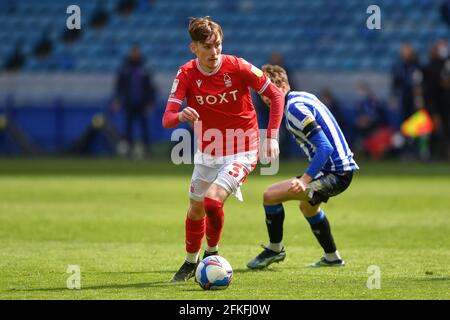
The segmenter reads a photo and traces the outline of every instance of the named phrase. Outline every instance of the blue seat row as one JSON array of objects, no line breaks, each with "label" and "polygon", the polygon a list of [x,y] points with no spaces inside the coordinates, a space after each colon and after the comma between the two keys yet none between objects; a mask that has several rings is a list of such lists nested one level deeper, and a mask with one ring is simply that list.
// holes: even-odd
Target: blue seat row
[{"label": "blue seat row", "polygon": [[[361,69],[388,70],[398,56],[398,48],[402,42],[409,41],[415,46],[422,59],[426,58],[431,43],[439,38],[449,38],[449,29],[440,20],[438,9],[439,0],[407,0],[387,1],[380,5],[382,12],[382,30],[368,30],[365,25],[367,14],[364,10],[374,1],[364,0],[352,0],[333,2],[322,0],[311,1],[289,0],[259,0],[238,1],[222,0],[212,1],[190,0],[156,1],[138,0],[138,7],[131,15],[121,16],[115,10],[120,0],[106,1],[78,0],[82,15],[82,35],[78,41],[70,45],[61,42],[61,33],[65,30],[66,8],[73,0],[41,0],[4,3],[0,4],[0,42],[4,44],[0,50],[0,56],[2,60],[11,53],[16,45],[21,43],[21,50],[29,58],[25,70],[53,70],[58,67],[86,71],[114,71],[121,62],[131,45],[138,44],[149,62],[163,71],[172,71],[182,63],[181,59],[189,55],[188,47],[189,39],[186,29],[189,16],[211,15],[223,26],[225,33],[224,51],[243,56],[256,64],[265,62],[273,51],[284,53],[287,62],[292,68],[357,70]],[[33,49],[43,35],[47,35],[53,43],[52,55],[44,60],[33,58]],[[89,26],[89,21],[96,9],[101,7],[111,14],[106,26],[98,31]]]}]

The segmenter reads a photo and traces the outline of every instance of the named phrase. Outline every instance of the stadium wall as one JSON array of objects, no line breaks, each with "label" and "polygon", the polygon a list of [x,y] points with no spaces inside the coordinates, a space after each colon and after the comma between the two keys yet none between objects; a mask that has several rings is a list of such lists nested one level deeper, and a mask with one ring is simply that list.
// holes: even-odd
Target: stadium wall
[{"label": "stadium wall", "polygon": [[[23,131],[38,148],[44,152],[49,153],[63,150],[80,137],[91,123],[94,116],[100,114],[105,114],[122,135],[125,121],[122,113],[114,114],[110,112],[109,107],[112,101],[115,78],[115,74],[75,73],[25,73],[20,74],[0,74],[0,112],[7,115],[10,121]],[[300,90],[309,91],[316,94],[324,87],[331,89],[341,101],[344,107],[351,112],[352,104],[355,98],[355,87],[358,82],[365,81],[374,89],[378,97],[385,98],[389,96],[389,74],[383,73],[332,73],[296,72],[292,75]],[[152,143],[165,143],[169,141],[171,130],[162,129],[161,118],[164,110],[166,97],[173,80],[174,74],[160,73],[155,75],[155,84],[159,92],[158,105],[156,109],[151,112],[148,118]],[[5,149],[6,139],[0,139],[0,153],[4,153],[8,149],[10,153],[16,153],[17,149],[9,147]],[[101,149],[94,147],[94,151]]]}]

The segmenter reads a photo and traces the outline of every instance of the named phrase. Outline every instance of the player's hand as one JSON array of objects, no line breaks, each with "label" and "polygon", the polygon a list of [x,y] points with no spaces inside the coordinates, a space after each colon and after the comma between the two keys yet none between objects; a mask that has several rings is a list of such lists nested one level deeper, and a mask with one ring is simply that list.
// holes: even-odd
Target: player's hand
[{"label": "player's hand", "polygon": [[291,184],[288,190],[289,191],[296,193],[300,193],[306,191],[307,184],[301,179],[297,178],[295,178],[291,180]]},{"label": "player's hand", "polygon": [[200,119],[199,115],[195,109],[189,107],[185,107],[178,115],[180,122],[190,122],[192,123]]},{"label": "player's hand", "polygon": [[279,155],[279,145],[277,139],[271,138],[266,138],[266,139],[263,145],[263,149],[264,157],[268,158],[269,159],[276,159]]}]

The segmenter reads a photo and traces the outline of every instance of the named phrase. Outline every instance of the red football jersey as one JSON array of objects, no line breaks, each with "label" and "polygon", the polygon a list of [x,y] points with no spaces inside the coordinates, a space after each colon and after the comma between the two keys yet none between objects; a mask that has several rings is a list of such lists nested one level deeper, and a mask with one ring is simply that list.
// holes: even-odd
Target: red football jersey
[{"label": "red football jersey", "polygon": [[[250,96],[250,86],[261,95],[270,84],[270,79],[264,75],[262,71],[241,58],[229,55],[221,55],[219,64],[213,72],[208,74],[202,70],[197,59],[190,60],[178,70],[168,101],[182,105],[185,98],[188,106],[196,110],[200,116],[202,137],[199,136],[199,147],[202,152],[214,155],[229,155],[241,152],[258,150],[259,144],[259,134],[256,113]],[[222,144],[217,139],[220,131]],[[222,146],[221,151],[216,146]]]}]

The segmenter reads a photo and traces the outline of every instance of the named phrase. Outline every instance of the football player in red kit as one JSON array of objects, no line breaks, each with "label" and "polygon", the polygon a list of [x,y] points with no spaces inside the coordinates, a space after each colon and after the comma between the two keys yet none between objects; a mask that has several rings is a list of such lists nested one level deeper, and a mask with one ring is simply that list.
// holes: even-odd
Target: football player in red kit
[{"label": "football player in red kit", "polygon": [[[198,262],[203,238],[206,233],[207,247],[203,257],[218,254],[218,246],[224,223],[224,202],[231,193],[241,200],[240,186],[254,168],[258,160],[259,132],[255,110],[250,95],[250,87],[270,100],[270,117],[263,147],[264,156],[271,159],[278,157],[279,151],[277,136],[283,113],[284,97],[279,90],[262,71],[243,59],[234,56],[221,54],[223,33],[221,27],[209,17],[191,18],[188,31],[192,40],[190,48],[196,57],[180,67],[173,84],[162,121],[165,128],[172,128],[183,122],[189,122],[199,136],[199,148],[194,157],[195,166],[190,185],[190,204],[185,222],[186,242],[186,258],[184,263],[172,278],[172,282],[181,282],[186,281],[193,276]],[[187,106],[180,111],[181,105],[185,99]]]}]

